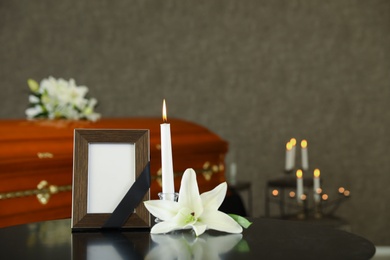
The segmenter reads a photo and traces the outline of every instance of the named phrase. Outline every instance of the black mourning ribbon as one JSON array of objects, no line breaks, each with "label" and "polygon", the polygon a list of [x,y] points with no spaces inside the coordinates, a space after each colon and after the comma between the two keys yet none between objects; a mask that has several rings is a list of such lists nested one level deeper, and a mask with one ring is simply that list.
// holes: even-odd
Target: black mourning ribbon
[{"label": "black mourning ribbon", "polygon": [[106,229],[120,229],[125,223],[134,211],[134,210],[139,204],[150,187],[151,180],[150,175],[150,163],[148,162],[141,174],[133,184],[129,190],[115,209],[111,215],[101,228]]}]

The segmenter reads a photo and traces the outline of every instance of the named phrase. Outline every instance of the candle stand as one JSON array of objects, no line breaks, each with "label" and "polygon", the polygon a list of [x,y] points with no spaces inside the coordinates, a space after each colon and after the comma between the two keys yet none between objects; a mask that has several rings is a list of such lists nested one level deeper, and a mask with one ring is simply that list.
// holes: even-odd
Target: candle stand
[{"label": "candle stand", "polygon": [[279,218],[286,219],[293,217],[302,220],[310,218],[319,219],[333,215],[340,205],[350,197],[350,191],[342,187],[339,188],[337,197],[330,199],[329,195],[324,193],[321,189],[314,195],[313,186],[313,177],[303,177],[304,195],[302,200],[297,200],[296,195],[296,190],[297,184],[295,176],[285,175],[278,178],[267,181],[265,192],[265,217],[270,217],[270,208],[271,204],[278,204],[279,208]]},{"label": "candle stand", "polygon": [[[179,194],[178,192],[172,193],[164,193],[160,192],[159,194],[158,192],[159,199],[162,200],[178,201]],[[155,223],[156,223],[163,221],[157,218],[155,218]]]}]

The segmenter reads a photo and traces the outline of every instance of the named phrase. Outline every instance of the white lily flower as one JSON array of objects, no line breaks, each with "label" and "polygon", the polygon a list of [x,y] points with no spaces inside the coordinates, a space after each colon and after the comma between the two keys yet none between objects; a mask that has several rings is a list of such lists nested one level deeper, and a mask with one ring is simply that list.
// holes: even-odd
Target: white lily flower
[{"label": "white lily flower", "polygon": [[200,195],[196,178],[196,172],[192,169],[187,169],[184,173],[181,182],[178,201],[160,200],[153,200],[145,201],[144,204],[151,214],[163,221],[153,226],[151,230],[151,234],[166,233],[174,230],[187,229],[193,229],[198,236],[205,232],[205,230],[210,229],[231,233],[242,233],[242,227],[228,215],[218,210],[224,199],[226,194],[227,188],[226,182],[222,183],[212,190],[204,193]]},{"label": "white lily flower", "polygon": [[33,107],[29,107],[31,108],[26,109],[25,113],[26,113],[28,119],[32,119],[33,118],[37,115],[43,112],[42,107],[40,105],[36,105]]},{"label": "white lily flower", "polygon": [[40,102],[40,100],[37,96],[33,95],[29,95],[29,101],[31,104],[35,104]]},{"label": "white lily flower", "polygon": [[42,93],[48,93],[49,96],[56,96],[57,91],[58,93],[59,85],[57,81],[54,77],[50,76],[49,78],[45,79],[42,80],[40,84],[40,88],[39,92]]},{"label": "white lily flower", "polygon": [[89,114],[85,114],[85,117],[89,120],[94,122],[100,119],[101,117],[102,116],[98,113],[87,113]]}]

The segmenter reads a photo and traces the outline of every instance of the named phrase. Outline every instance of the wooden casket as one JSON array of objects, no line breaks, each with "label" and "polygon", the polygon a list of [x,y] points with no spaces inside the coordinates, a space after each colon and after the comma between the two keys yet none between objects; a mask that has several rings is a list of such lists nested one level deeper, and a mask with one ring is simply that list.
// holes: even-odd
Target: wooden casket
[{"label": "wooden casket", "polygon": [[[156,200],[158,192],[161,192],[161,171],[160,130],[161,118],[115,118],[111,119],[102,119],[96,122],[84,121],[54,120],[0,120],[0,226],[6,226],[52,219],[67,218],[71,216],[73,153],[73,136],[75,128],[105,129],[150,129],[150,162],[152,182],[150,192],[151,198]],[[175,176],[175,191],[179,190],[181,176],[185,169],[192,168],[197,172],[197,178],[200,192],[210,190],[225,180],[225,158],[228,148],[228,143],[204,127],[190,122],[178,119],[170,119],[173,160]]]}]

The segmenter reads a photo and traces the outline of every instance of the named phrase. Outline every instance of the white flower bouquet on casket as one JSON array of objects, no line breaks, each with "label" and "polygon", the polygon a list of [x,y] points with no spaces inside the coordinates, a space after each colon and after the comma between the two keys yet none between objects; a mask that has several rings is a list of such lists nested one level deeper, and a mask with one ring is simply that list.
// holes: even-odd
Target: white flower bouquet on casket
[{"label": "white flower bouquet on casket", "polygon": [[27,82],[31,92],[29,96],[29,108],[25,111],[28,119],[40,118],[55,119],[68,119],[75,120],[84,119],[94,121],[98,120],[101,116],[99,113],[94,112],[94,109],[97,104],[97,100],[94,98],[87,98],[86,95],[88,91],[88,87],[84,86],[77,86],[74,78],[67,81],[61,78],[57,79],[50,76],[49,78],[45,78],[39,83],[30,78]]}]

